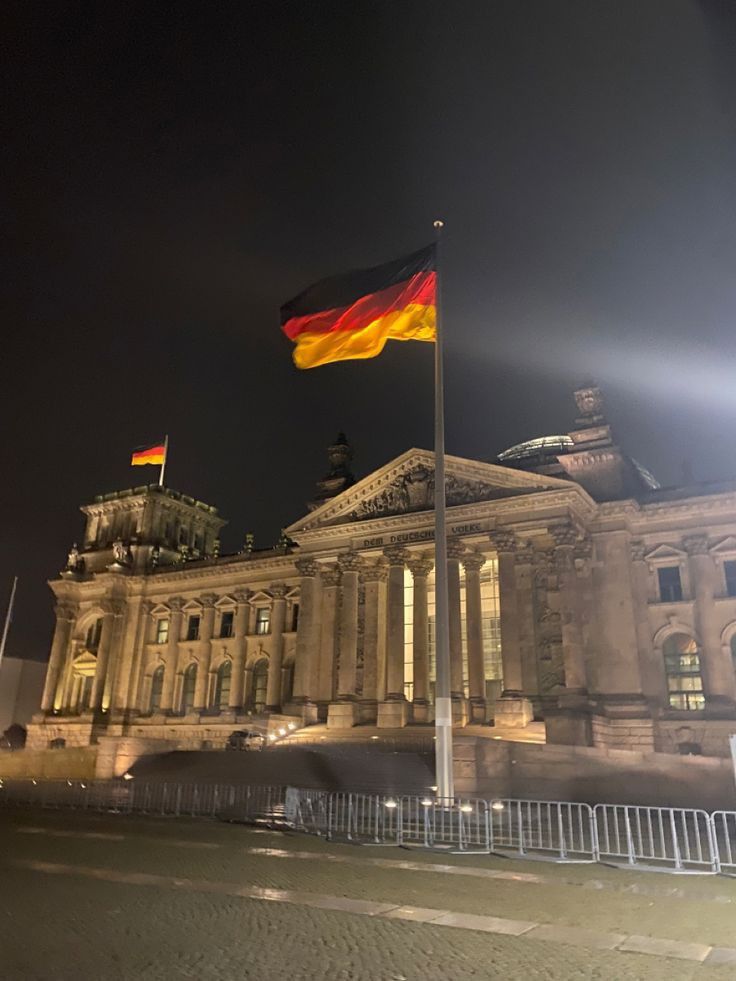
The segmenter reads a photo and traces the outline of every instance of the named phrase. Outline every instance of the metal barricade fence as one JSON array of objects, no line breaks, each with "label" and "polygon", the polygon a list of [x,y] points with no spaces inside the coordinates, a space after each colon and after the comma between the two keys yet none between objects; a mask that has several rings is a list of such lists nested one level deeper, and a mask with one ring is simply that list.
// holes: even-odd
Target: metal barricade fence
[{"label": "metal barricade fence", "polygon": [[426,797],[407,796],[400,799],[399,821],[400,845],[413,844],[429,848],[486,854],[490,852],[490,839],[487,802],[482,800],[460,799],[448,801]]},{"label": "metal barricade fence", "polygon": [[718,871],[727,875],[736,875],[736,811],[716,811],[710,815],[713,841],[718,864]]},{"label": "metal barricade fence", "polygon": [[718,860],[714,845],[713,830],[709,815],[703,810],[600,804],[594,807],[600,859],[604,861],[631,866],[658,868],[678,872],[717,872]]},{"label": "metal barricade fence", "polygon": [[598,860],[595,822],[591,806],[584,803],[523,800],[511,799],[497,799],[490,802],[489,811],[490,837],[490,850],[502,854],[512,854],[516,857],[537,856],[559,862],[594,862]]}]

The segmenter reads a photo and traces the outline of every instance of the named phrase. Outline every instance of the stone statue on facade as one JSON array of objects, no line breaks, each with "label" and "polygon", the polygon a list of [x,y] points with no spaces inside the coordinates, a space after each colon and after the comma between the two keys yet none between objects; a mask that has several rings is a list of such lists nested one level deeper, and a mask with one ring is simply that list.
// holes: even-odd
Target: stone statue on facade
[{"label": "stone statue on facade", "polygon": [[75,572],[79,570],[80,562],[80,557],[77,543],[74,543],[68,554],[66,569]]},{"label": "stone statue on facade", "polygon": [[117,540],[112,544],[113,558],[114,562],[120,565],[128,565],[130,558],[130,551],[122,540]]}]

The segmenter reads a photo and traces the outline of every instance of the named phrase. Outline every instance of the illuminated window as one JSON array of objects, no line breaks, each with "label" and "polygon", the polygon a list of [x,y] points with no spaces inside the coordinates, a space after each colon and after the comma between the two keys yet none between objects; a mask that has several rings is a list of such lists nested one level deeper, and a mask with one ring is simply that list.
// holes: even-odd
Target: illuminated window
[{"label": "illuminated window", "polygon": [[267,660],[263,659],[256,664],[253,674],[253,707],[256,712],[262,712],[266,706],[268,668],[268,664]]},{"label": "illuminated window", "polygon": [[705,706],[699,654],[695,641],[686,634],[674,634],[666,639],[663,645],[669,707],[681,710],[702,710]]},{"label": "illuminated window", "polygon": [[158,644],[164,644],[168,641],[169,627],[169,618],[165,617],[157,620],[156,625],[156,637],[155,642]]},{"label": "illuminated window", "polygon": [[723,562],[726,590],[726,594],[731,597],[736,596],[736,561],[732,560],[728,560]]},{"label": "illuminated window", "polygon": [[683,596],[679,566],[673,566],[669,567],[662,567],[657,570],[658,574],[660,598],[662,602],[677,602],[682,600]]},{"label": "illuminated window", "polygon": [[160,665],[153,673],[151,679],[151,689],[149,706],[151,714],[157,712],[160,707],[163,687],[164,675],[164,666]]},{"label": "illuminated window", "polygon": [[224,710],[228,708],[231,688],[232,665],[230,661],[224,661],[220,667],[216,676],[215,699],[215,707]]},{"label": "illuminated window", "polygon": [[222,613],[220,628],[220,638],[229,638],[233,636],[234,618],[234,611],[227,611]]},{"label": "illuminated window", "polygon": [[98,618],[90,626],[87,631],[86,639],[85,643],[86,649],[92,652],[96,652],[99,646],[103,622],[102,618]]},{"label": "illuminated window", "polygon": [[189,615],[187,623],[187,627],[186,640],[189,641],[197,640],[199,638],[200,622],[200,615]]},{"label": "illuminated window", "polygon": [[256,617],[255,632],[258,636],[270,633],[270,608],[266,607],[258,607],[256,611]]},{"label": "illuminated window", "polygon": [[191,712],[194,704],[197,670],[196,664],[190,664],[184,673],[182,692],[182,710],[184,714]]}]

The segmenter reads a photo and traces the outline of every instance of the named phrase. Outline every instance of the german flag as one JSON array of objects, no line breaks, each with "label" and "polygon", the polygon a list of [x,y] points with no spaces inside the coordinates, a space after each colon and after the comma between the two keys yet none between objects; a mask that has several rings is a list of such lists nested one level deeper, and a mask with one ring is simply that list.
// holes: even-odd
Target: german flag
[{"label": "german flag", "polygon": [[164,442],[136,450],[132,453],[131,466],[136,466],[152,464],[157,465],[161,465],[165,462],[166,456],[166,446]]},{"label": "german flag", "polygon": [[431,245],[410,255],[379,266],[323,280],[309,287],[281,308],[281,329],[295,344],[293,359],[298,368],[304,369],[343,360],[372,358],[381,353],[387,340],[436,341],[436,248]]}]

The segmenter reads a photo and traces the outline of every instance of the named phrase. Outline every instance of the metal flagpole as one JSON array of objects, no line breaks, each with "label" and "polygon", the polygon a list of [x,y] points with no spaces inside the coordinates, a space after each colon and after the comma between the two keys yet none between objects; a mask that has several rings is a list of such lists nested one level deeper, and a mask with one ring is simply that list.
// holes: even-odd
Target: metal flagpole
[{"label": "metal flagpole", "polygon": [[2,663],[8,634],[11,621],[18,579],[16,575],[14,579],[2,634],[0,641],[0,666]]},{"label": "metal flagpole", "polygon": [[443,340],[440,245],[441,233],[445,223],[437,219],[434,223],[436,238],[436,315],[435,370],[435,568],[436,662],[435,713],[436,746],[435,750],[437,795],[439,799],[454,800],[452,729],[452,711],[450,687],[449,616],[447,557],[445,471],[444,404],[443,377]]},{"label": "metal flagpole", "polygon": [[159,486],[163,487],[164,477],[168,453],[168,433],[165,437],[164,446],[164,458],[161,466],[159,478]]}]

